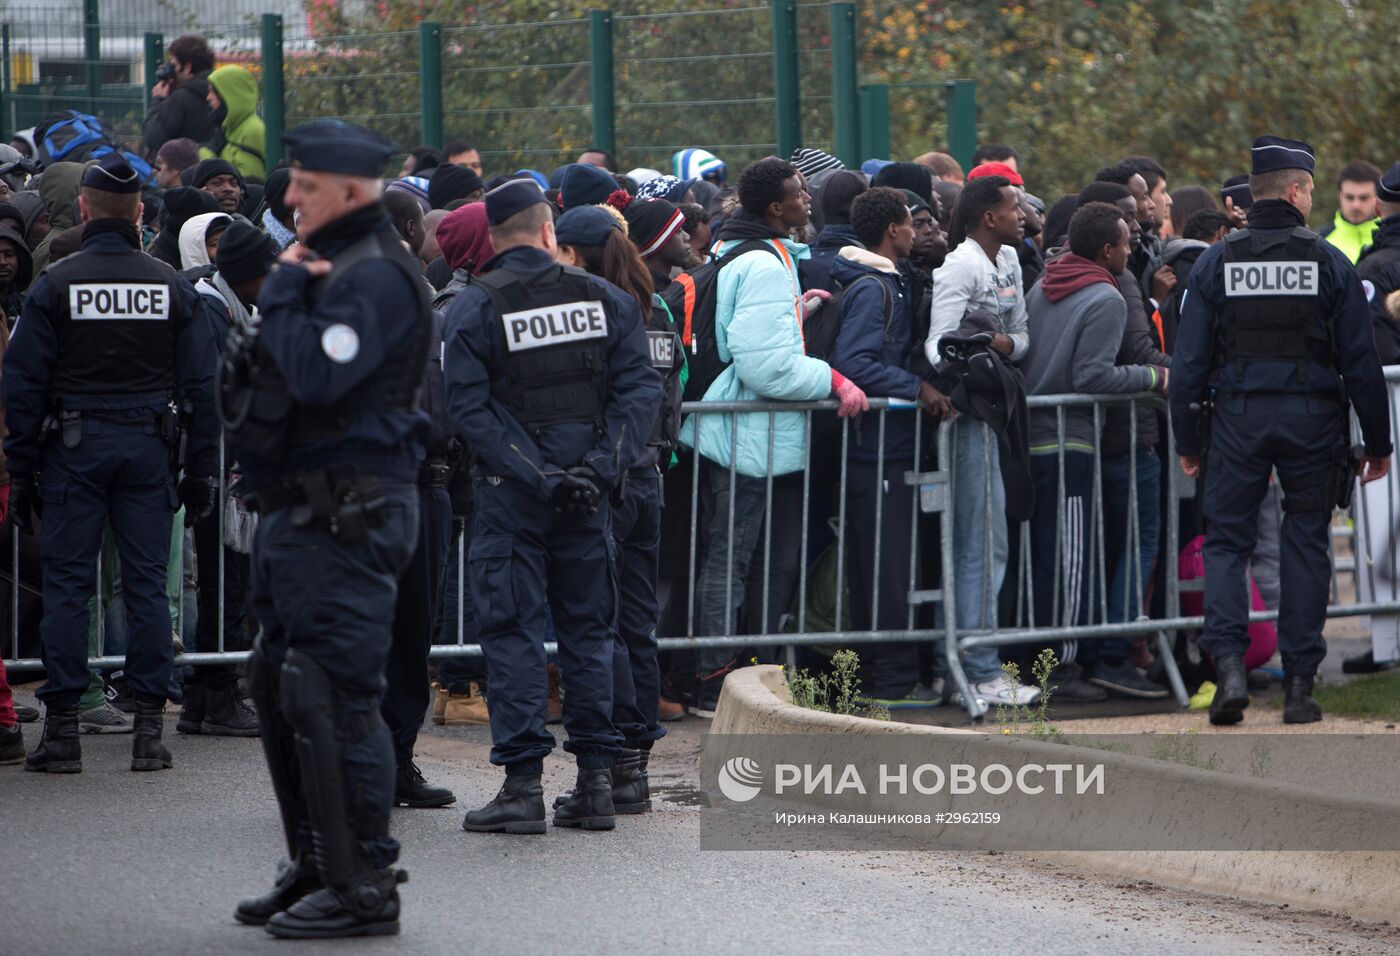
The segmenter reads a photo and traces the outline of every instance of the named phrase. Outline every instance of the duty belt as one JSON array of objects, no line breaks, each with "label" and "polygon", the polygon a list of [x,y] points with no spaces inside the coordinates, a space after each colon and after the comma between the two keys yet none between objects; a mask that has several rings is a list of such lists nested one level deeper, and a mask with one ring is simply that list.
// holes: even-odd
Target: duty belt
[{"label": "duty belt", "polygon": [[368,529],[383,524],[384,492],[377,477],[360,474],[354,467],[300,473],[277,484],[259,489],[246,499],[250,510],[266,516],[290,508],[292,523],[297,527],[310,526],[319,527],[344,543],[353,543],[363,538]]}]

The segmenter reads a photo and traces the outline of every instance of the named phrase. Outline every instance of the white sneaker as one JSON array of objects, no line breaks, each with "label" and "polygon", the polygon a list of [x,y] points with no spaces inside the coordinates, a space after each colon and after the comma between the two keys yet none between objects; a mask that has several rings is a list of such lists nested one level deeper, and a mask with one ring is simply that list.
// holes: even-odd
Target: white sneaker
[{"label": "white sneaker", "polygon": [[[1039,688],[1008,682],[1003,674],[989,680],[973,684],[972,689],[979,700],[990,706],[1002,706],[1031,705],[1037,701],[1041,693]],[[954,693],[954,702],[961,705],[961,693]]]}]

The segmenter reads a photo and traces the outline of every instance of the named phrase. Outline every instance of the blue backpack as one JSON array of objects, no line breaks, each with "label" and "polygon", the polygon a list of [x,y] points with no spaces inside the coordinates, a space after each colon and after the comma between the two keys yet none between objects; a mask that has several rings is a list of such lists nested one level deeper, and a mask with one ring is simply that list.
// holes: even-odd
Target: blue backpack
[{"label": "blue backpack", "polygon": [[87,162],[117,151],[131,165],[146,186],[154,181],[154,172],[151,166],[139,155],[121,147],[111,135],[109,130],[97,117],[73,110],[47,117],[35,132],[40,160],[45,167],[56,162]]}]

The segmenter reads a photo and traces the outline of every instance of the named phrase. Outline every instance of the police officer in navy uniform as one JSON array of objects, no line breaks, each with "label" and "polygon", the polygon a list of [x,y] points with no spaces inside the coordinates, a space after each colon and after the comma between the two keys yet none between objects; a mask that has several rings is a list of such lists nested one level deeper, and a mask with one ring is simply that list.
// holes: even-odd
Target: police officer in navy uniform
[{"label": "police officer in navy uniform", "polygon": [[554,262],[557,246],[550,206],[533,180],[513,180],[486,194],[487,214],[496,254],[457,296],[447,314],[444,367],[450,417],[475,456],[473,525],[469,553],[472,596],[491,687],[492,762],[505,767],[507,780],[495,800],[464,818],[467,831],[545,832],[541,764],[555,743],[546,726],[546,614],[551,614],[558,643],[564,690],[565,750],[575,755],[579,772],[572,796],[555,809],[554,825],[609,830],[615,822],[610,770],[622,741],[612,722],[614,585],[610,559],[610,500],[625,495],[626,472],[650,437],[661,395],[637,303],[604,280]]},{"label": "police officer in navy uniform", "polygon": [[211,387],[215,360],[206,305],[187,280],[140,250],[140,178],[122,158],[110,154],[84,171],[78,199],[83,225],[81,251],[50,267],[29,295],[4,358],[5,442],[15,528],[32,533],[32,514],[42,514],[44,609],[41,633],[48,680],[37,694],[48,708],[43,740],[26,760],[26,770],[77,773],[81,768],[77,706],[88,681],[87,655],[88,603],[96,588],[96,563],[104,529],[110,522],[120,557],[127,618],[128,653],[125,670],[137,703],[131,770],[170,769],[173,758],[160,740],[173,656],[171,620],[165,590],[173,515],[183,500],[188,526],[213,508],[216,436]]},{"label": "police officer in navy uniform", "polygon": [[1400,161],[1392,165],[1382,177],[1378,186],[1378,202],[1382,219],[1370,245],[1363,249],[1356,265],[1372,314],[1378,348],[1384,365],[1400,364],[1400,305],[1391,302],[1391,297],[1400,287]]},{"label": "police officer in navy uniform", "polygon": [[[1348,495],[1357,473],[1363,482],[1385,477],[1392,449],[1387,395],[1362,285],[1348,259],[1305,226],[1312,204],[1314,153],[1307,143],[1265,135],[1254,141],[1250,187],[1254,200],[1247,227],[1203,253],[1190,274],[1172,366],[1171,409],[1177,449],[1187,476],[1204,474],[1205,558],[1205,628],[1200,644],[1214,659],[1218,687],[1209,711],[1212,724],[1239,723],[1249,702],[1243,657],[1250,606],[1246,572],[1255,545],[1258,510],[1275,470],[1284,495],[1279,633],[1285,676],[1285,723],[1320,721],[1322,712],[1312,695],[1315,673],[1326,652],[1322,634],[1331,572],[1328,537],[1333,508]],[[1350,455],[1347,401],[1354,408],[1365,444],[1360,463]]]},{"label": "police officer in navy uniform", "polygon": [[235,916],[279,936],[294,938],[394,934],[399,929],[398,844],[388,833],[395,781],[394,745],[380,712],[398,581],[415,548],[419,522],[418,474],[430,425],[419,401],[431,331],[428,291],[381,204],[383,172],[394,147],[373,132],[338,121],[318,120],[284,134],[292,166],[285,202],[298,211],[301,242],[286,249],[259,295],[260,326],[226,350],[219,385],[220,413],[260,521],[252,557],[251,605],[261,628],[248,664],[248,686],[262,726],[262,741],[281,812],[289,854],[270,893],[239,903]]}]

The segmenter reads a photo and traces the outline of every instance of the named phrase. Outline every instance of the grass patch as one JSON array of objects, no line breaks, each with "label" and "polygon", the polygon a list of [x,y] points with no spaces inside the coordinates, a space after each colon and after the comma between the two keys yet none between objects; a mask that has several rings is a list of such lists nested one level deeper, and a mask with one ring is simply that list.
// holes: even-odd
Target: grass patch
[{"label": "grass patch", "polygon": [[1370,718],[1391,721],[1400,721],[1400,669],[1376,674],[1359,676],[1343,684],[1316,686],[1314,694],[1325,714]]}]

